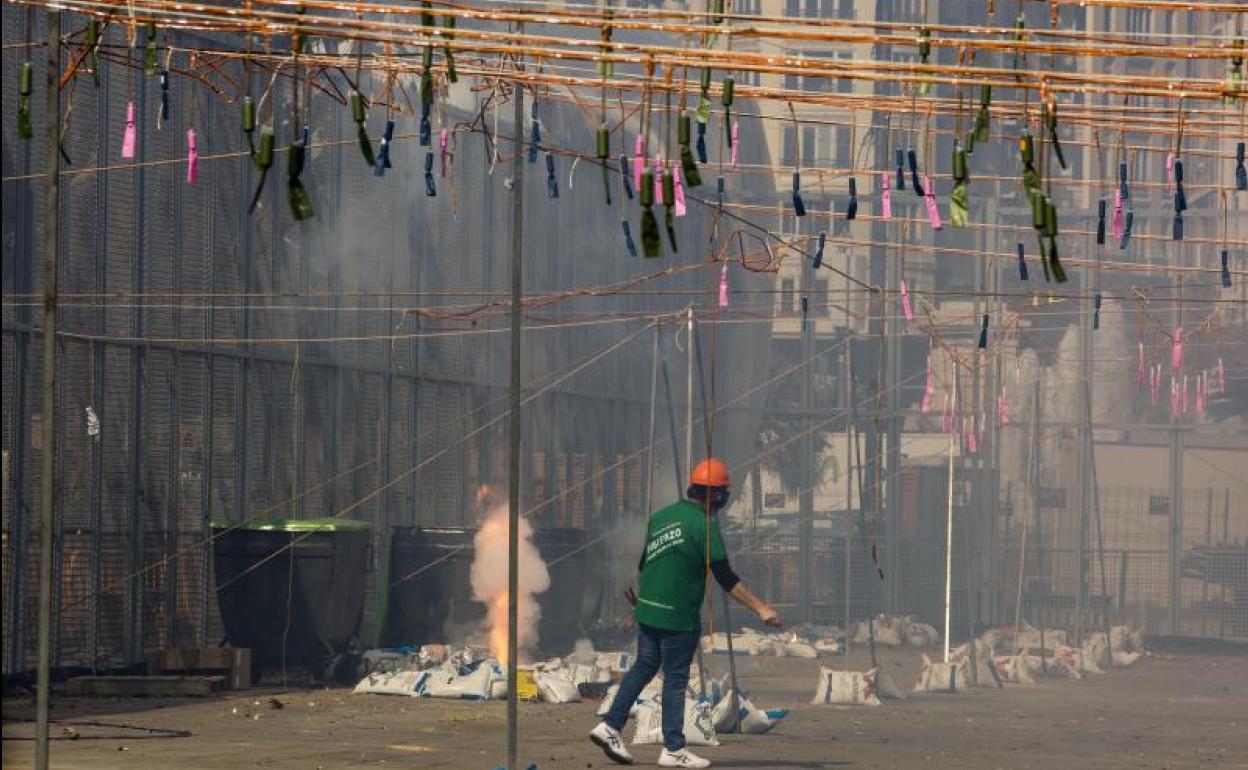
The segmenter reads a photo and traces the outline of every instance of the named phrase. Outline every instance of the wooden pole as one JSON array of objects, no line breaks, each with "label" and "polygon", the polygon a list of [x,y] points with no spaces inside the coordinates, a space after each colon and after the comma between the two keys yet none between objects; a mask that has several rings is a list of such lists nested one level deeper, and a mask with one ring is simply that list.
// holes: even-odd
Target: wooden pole
[{"label": "wooden pole", "polygon": [[39,553],[38,642],[36,714],[36,770],[46,770],[49,766],[50,663],[51,659],[54,527],[56,477],[56,346],[59,267],[59,176],[60,170],[59,133],[61,121],[60,88],[61,52],[60,38],[61,14],[50,7],[45,13],[46,34],[45,89],[46,111],[45,144],[48,172],[44,196],[43,227],[43,332],[41,492]]},{"label": "wooden pole", "polygon": [[[513,88],[513,134],[511,232],[510,256],[511,264],[509,464],[508,594],[507,727],[507,770],[517,770],[518,728],[517,669],[518,645],[518,534],[520,511],[521,387],[523,253],[524,186],[523,119],[523,85],[518,79]],[[517,24],[517,32],[523,32],[523,24]]]}]

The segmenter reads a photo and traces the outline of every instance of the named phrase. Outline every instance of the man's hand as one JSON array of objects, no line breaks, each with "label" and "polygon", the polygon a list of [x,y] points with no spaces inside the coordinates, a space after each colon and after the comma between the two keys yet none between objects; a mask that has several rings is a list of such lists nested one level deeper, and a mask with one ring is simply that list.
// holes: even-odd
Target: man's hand
[{"label": "man's hand", "polygon": [[776,611],[768,605],[764,605],[759,608],[757,613],[762,623],[766,626],[776,628],[780,628],[783,624],[781,619]]},{"label": "man's hand", "polygon": [[638,599],[635,591],[631,585],[624,591],[624,596],[631,606],[636,607]]}]

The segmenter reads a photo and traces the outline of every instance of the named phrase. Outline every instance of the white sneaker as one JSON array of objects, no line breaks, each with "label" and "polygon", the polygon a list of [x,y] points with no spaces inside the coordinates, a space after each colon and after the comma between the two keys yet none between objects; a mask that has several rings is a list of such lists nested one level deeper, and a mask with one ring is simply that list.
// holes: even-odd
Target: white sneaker
[{"label": "white sneaker", "polygon": [[681,749],[675,752],[669,752],[665,747],[659,756],[657,764],[662,767],[693,768],[706,768],[711,766],[711,762],[694,754],[686,749]]},{"label": "white sneaker", "polygon": [[[635,761],[626,748],[621,733],[602,721],[590,732],[589,736],[592,742],[599,746],[610,759],[619,764],[631,765]],[[674,765],[689,767],[704,767],[707,765]]]}]

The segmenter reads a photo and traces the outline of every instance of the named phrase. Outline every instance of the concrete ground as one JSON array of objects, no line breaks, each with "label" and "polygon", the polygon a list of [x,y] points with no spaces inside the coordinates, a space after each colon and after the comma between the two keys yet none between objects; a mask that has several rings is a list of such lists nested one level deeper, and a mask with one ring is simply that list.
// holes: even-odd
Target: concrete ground
[{"label": "concrete ground", "polygon": [[[810,660],[759,658],[739,659],[739,678],[761,708],[793,708],[791,715],[772,733],[760,736],[721,736],[722,747],[698,749],[720,768],[1041,768],[1248,768],[1248,658],[1190,654],[1145,658],[1133,668],[1082,681],[1048,680],[1036,685],[977,690],[957,695],[925,695],[875,708],[810,706],[818,663]],[[89,768],[166,769],[399,767],[468,770],[489,770],[503,763],[505,732],[505,704],[353,695],[346,689],[288,690],[267,688],[203,699],[94,700],[55,698],[51,765],[59,770]],[[540,770],[613,767],[583,736],[594,725],[595,702],[567,705],[521,704],[521,767],[536,762]],[[17,721],[33,715],[31,699],[4,700],[3,768],[31,767],[33,724]],[[920,654],[912,650],[883,650],[880,661],[907,690],[914,681]],[[861,668],[866,654],[858,650],[847,658],[825,660],[834,667]],[[641,746],[634,751],[642,765],[655,762],[659,747]],[[134,727],[190,731],[189,738],[147,733]],[[712,671],[723,671],[725,659],[711,657]],[[111,726],[71,725],[94,720]]]}]

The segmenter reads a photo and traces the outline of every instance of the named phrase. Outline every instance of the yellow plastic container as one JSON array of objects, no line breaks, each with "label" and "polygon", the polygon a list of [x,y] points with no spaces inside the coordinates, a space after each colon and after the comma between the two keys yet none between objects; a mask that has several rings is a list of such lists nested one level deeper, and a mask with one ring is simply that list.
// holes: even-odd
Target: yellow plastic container
[{"label": "yellow plastic container", "polygon": [[538,690],[532,669],[521,668],[517,668],[517,699],[535,701],[538,699]]}]

